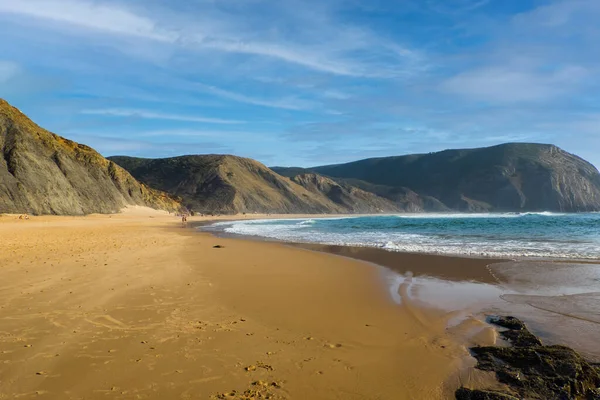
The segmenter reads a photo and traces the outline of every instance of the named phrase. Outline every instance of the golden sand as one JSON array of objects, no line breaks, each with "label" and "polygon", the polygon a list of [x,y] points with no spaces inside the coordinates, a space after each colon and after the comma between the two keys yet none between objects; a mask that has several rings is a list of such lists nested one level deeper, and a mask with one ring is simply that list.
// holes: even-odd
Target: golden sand
[{"label": "golden sand", "polygon": [[221,398],[354,399],[437,399],[450,397],[459,382],[455,375],[468,353],[446,328],[448,315],[405,301],[402,306],[393,303],[382,286],[379,269],[358,261],[279,244],[220,238],[182,228],[178,218],[138,207],[123,214],[80,217],[33,217],[29,220],[19,220],[13,216],[0,216],[0,399],[198,399]]}]

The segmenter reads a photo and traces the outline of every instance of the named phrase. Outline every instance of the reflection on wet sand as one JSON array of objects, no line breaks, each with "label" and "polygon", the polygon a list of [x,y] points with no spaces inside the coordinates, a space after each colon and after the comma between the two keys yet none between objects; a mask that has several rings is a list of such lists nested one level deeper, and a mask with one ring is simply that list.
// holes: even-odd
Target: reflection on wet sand
[{"label": "reflection on wet sand", "polygon": [[449,282],[435,278],[425,277],[415,278],[411,272],[407,273],[403,276],[395,272],[389,272],[382,271],[388,283],[393,300],[407,309],[419,323],[426,326],[430,323],[426,317],[433,312],[427,310],[437,310],[434,321],[443,321],[446,331],[454,336],[466,346],[481,345],[492,345],[496,343],[496,331],[482,319],[478,315],[488,306],[492,306],[502,292],[492,285],[470,282]]},{"label": "reflection on wet sand", "polygon": [[532,307],[545,311],[599,325],[598,329],[600,330],[600,292],[588,293],[571,295],[555,296],[516,295],[506,294],[501,298],[509,302],[526,304]]},{"label": "reflection on wet sand", "polygon": [[528,260],[512,261],[400,253],[371,248],[355,248],[339,246],[301,245],[313,250],[322,251],[366,261],[383,267],[382,274],[393,301],[414,312],[415,321],[427,325],[427,316],[422,310],[435,308],[447,325],[447,330],[468,346],[480,344],[493,344],[496,339],[495,330],[485,322],[486,316],[492,314],[514,315],[524,320],[535,334],[539,336],[548,344],[562,344],[572,347],[592,360],[600,361],[600,349],[596,343],[600,330],[600,265]]}]

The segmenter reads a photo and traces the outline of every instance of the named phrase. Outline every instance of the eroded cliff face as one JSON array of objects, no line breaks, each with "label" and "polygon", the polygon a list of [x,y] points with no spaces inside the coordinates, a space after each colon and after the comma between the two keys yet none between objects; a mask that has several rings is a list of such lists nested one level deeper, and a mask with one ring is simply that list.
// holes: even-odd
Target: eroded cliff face
[{"label": "eroded cliff face", "polygon": [[393,212],[405,211],[404,209],[390,200],[384,198],[372,193],[347,184],[340,184],[329,178],[312,173],[293,176],[292,181],[305,188],[312,193],[318,194],[324,196],[335,204],[344,209],[344,212],[353,213],[370,213]]},{"label": "eroded cliff face", "polygon": [[117,212],[127,205],[143,205],[159,209],[174,210],[179,208],[179,202],[167,194],[157,191],[137,182],[128,172],[106,159],[89,147],[63,138],[39,127],[17,109],[0,99],[0,213],[20,213],[74,215]]},{"label": "eroded cliff face", "polygon": [[600,174],[594,166],[584,160],[553,145],[521,143],[511,143],[481,149],[449,150],[437,153],[370,159],[345,164],[316,167],[310,170],[336,179],[355,180],[379,187],[408,189],[423,197],[436,200],[449,209],[464,211],[549,211],[576,212],[600,210]]}]

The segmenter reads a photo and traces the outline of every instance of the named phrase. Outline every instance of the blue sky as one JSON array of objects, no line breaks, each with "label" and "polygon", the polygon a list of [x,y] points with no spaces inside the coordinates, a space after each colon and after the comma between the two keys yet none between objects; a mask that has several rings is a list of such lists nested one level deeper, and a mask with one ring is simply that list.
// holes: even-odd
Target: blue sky
[{"label": "blue sky", "polygon": [[257,159],[268,165],[307,166],[355,160],[361,158],[491,145],[511,141],[554,143],[600,166],[600,0],[200,0],[0,0],[0,94],[45,128],[94,147],[105,155],[121,154],[152,157],[210,153],[231,153]]}]

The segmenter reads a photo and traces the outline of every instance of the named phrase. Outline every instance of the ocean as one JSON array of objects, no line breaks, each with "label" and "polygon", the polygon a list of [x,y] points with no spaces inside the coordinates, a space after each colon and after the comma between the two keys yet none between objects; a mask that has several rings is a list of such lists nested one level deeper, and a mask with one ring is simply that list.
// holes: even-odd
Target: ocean
[{"label": "ocean", "polygon": [[263,220],[249,220],[222,222],[202,228],[206,230],[288,242],[377,247],[391,251],[504,258],[538,257],[558,259],[600,259],[600,213],[562,214],[542,212],[537,213],[467,214],[413,214],[349,217]]}]

